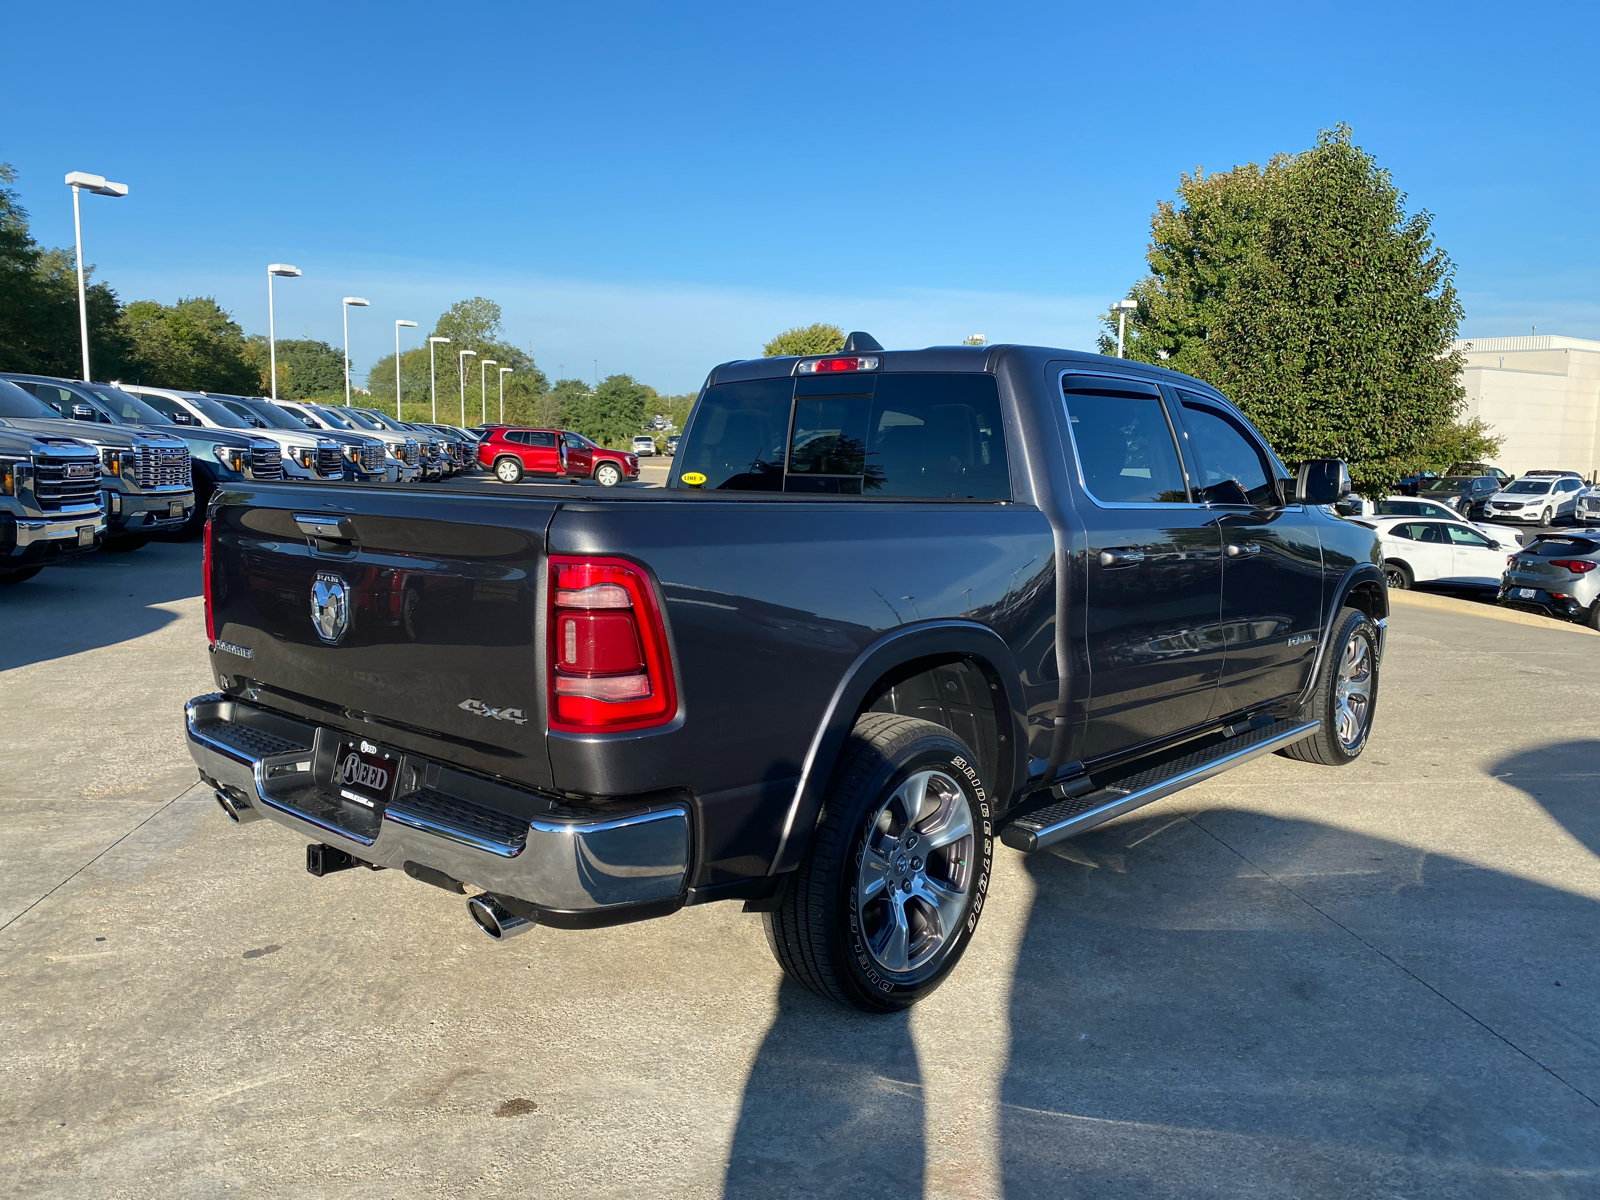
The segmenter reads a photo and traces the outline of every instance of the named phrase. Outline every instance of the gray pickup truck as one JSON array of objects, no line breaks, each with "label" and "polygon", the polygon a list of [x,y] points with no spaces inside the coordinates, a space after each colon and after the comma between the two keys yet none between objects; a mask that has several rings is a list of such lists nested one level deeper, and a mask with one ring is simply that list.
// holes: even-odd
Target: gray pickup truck
[{"label": "gray pickup truck", "polygon": [[15,584],[35,577],[46,565],[72,555],[94,550],[106,528],[100,488],[101,460],[97,449],[75,439],[0,428],[0,585]]},{"label": "gray pickup truck", "polygon": [[314,875],[362,865],[392,869],[460,895],[483,930],[502,939],[536,923],[573,929],[657,917],[687,905],[734,899],[761,913],[778,963],[818,994],[874,1012],[904,1008],[940,984],[969,944],[989,889],[995,842],[1030,853],[1267,752],[1334,767],[1357,758],[1373,725],[1387,598],[1376,534],[1332,511],[1350,487],[1342,462],[1282,463],[1241,412],[1209,384],[1150,366],[1045,347],[1006,346],[889,351],[856,334],[841,354],[731,362],[714,369],[695,405],[665,489],[598,490],[539,484],[486,492],[257,483],[219,488],[207,527],[206,614],[216,690],[187,706],[190,751],[223,808],[238,821],[264,818],[303,837]]}]

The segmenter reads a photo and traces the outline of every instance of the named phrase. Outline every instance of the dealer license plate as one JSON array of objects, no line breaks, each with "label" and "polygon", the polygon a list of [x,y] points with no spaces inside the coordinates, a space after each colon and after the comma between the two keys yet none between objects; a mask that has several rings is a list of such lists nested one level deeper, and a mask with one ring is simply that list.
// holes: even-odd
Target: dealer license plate
[{"label": "dealer license plate", "polygon": [[399,756],[362,739],[340,741],[335,762],[333,782],[342,797],[370,808],[385,804],[392,798],[398,772]]},{"label": "dealer license plate", "polygon": [[95,537],[95,530],[93,526],[82,526],[77,528],[77,544],[81,547],[86,547],[94,545]]},{"label": "dealer license plate", "polygon": [[1537,589],[1520,587],[1512,589],[1512,593],[1515,598],[1524,599],[1531,599],[1535,597]]},{"label": "dealer license plate", "polygon": [[184,505],[182,501],[173,501],[169,503],[169,518],[181,518],[184,513]]}]

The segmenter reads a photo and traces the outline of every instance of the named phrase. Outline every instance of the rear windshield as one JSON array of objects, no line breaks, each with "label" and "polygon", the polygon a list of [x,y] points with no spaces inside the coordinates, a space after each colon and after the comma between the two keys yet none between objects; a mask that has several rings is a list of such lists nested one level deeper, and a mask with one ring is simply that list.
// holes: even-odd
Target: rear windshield
[{"label": "rear windshield", "polygon": [[1591,539],[1578,537],[1545,537],[1537,540],[1525,548],[1522,553],[1548,558],[1555,558],[1593,555],[1600,547],[1600,542]]},{"label": "rear windshield", "polygon": [[1522,478],[1511,483],[1502,489],[1505,493],[1526,494],[1547,494],[1553,485],[1553,480],[1549,479]]},{"label": "rear windshield", "polygon": [[1010,499],[1010,486],[996,381],[988,374],[907,374],[859,375],[838,379],[789,378],[725,384],[710,388],[699,403],[691,429],[679,448],[672,487],[686,487],[684,476],[704,475],[703,489],[760,491],[881,498]]}]

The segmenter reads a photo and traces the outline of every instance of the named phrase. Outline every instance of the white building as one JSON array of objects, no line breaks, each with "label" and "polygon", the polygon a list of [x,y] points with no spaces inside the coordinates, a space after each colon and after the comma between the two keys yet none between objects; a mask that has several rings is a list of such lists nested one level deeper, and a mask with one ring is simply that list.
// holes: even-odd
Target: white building
[{"label": "white building", "polygon": [[1531,469],[1570,469],[1592,480],[1600,468],[1600,341],[1557,336],[1459,339],[1452,346],[1466,357],[1462,380],[1466,393],[1465,419],[1480,417],[1504,442],[1493,464],[1516,476]]}]

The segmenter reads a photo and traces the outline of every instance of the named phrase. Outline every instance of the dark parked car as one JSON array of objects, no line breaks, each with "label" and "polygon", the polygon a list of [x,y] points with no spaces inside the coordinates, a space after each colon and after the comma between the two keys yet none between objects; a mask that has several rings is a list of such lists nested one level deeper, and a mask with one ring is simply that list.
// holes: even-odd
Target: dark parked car
[{"label": "dark parked car", "polygon": [[1421,497],[1447,503],[1465,518],[1475,520],[1487,517],[1486,503],[1500,488],[1499,481],[1491,475],[1465,476],[1451,475],[1429,481],[1415,494]]},{"label": "dark parked car", "polygon": [[221,806],[238,822],[267,818],[305,838],[312,875],[371,864],[462,895],[483,930],[503,939],[539,923],[576,929],[658,917],[686,905],[733,899],[762,914],[776,959],[818,994],[874,1012],[903,1008],[935,988],[956,964],[980,920],[997,839],[1024,853],[1048,846],[1264,753],[1338,766],[1360,756],[1372,727],[1388,602],[1375,533],[1332,513],[1350,486],[1342,463],[1315,460],[1289,472],[1237,408],[1204,382],[1140,363],[1054,349],[1002,345],[888,352],[855,333],[838,355],[728,362],[710,372],[665,488],[601,492],[535,483],[508,493],[254,485],[220,493],[207,530],[206,623],[217,690],[187,706],[190,751]]}]

